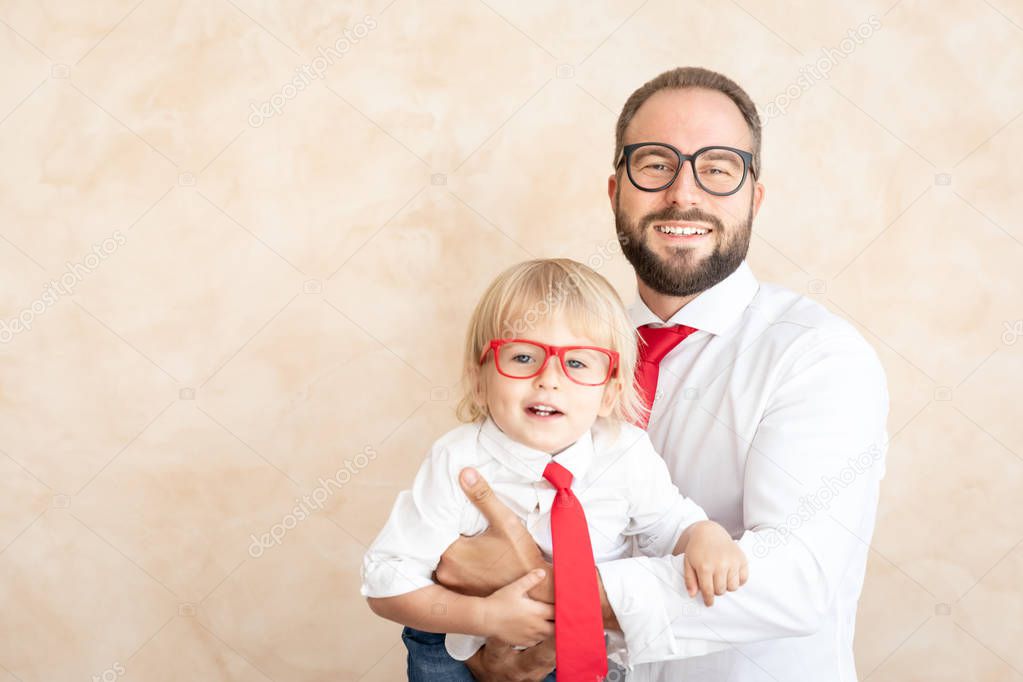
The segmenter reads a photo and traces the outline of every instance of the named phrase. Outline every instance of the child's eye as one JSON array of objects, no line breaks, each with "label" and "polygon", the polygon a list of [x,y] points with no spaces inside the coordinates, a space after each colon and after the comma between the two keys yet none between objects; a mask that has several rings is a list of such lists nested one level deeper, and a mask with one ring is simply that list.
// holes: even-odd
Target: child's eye
[{"label": "child's eye", "polygon": [[518,354],[512,357],[513,362],[521,363],[524,364],[532,361],[532,356],[525,354]]},{"label": "child's eye", "polygon": [[586,367],[585,363],[579,360],[574,359],[568,359],[567,363],[570,368],[577,369],[582,369]]}]

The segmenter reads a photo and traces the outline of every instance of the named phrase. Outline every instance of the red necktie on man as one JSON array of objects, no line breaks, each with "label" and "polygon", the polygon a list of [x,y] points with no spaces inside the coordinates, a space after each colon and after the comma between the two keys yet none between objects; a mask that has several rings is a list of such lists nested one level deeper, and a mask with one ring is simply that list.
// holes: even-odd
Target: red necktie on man
[{"label": "red necktie on man", "polygon": [[[639,359],[636,369],[636,382],[640,390],[645,405],[648,409],[652,407],[658,382],[660,362],[669,352],[697,329],[683,325],[664,327],[654,327],[645,324],[637,330],[645,343],[639,346]],[[637,425],[645,429],[649,420],[649,413],[645,413]]]},{"label": "red necktie on man", "polygon": [[557,490],[551,510],[555,599],[555,629],[556,676],[559,682],[594,682],[604,679],[607,673],[607,657],[594,556],[583,509],[571,489],[572,473],[552,460],[546,467],[543,475]]}]

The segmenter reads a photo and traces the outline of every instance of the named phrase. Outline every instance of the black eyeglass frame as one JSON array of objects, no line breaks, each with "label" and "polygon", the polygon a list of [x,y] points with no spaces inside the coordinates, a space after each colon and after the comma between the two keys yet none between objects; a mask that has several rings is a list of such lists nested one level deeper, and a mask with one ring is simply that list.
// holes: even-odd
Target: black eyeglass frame
[{"label": "black eyeglass frame", "polygon": [[[657,142],[641,142],[624,146],[618,162],[615,165],[615,169],[624,162],[627,175],[632,185],[641,191],[653,193],[663,191],[671,186],[676,180],[686,160],[690,161],[694,179],[699,187],[704,191],[715,196],[729,196],[738,192],[745,184],[748,175],[756,179],[756,173],[751,169],[753,157],[751,152],[731,147],[720,145],[714,145],[701,148],[690,155],[685,154],[675,147],[667,143]],[[696,171],[696,158],[704,152],[717,149],[730,151],[737,154],[743,161],[743,170],[742,177],[735,189],[728,192],[719,192],[708,189],[700,180]],[[657,146],[667,148],[674,152],[678,159],[676,170],[671,179],[661,187],[650,189],[640,186],[632,176],[630,160],[635,150],[645,146]]]}]

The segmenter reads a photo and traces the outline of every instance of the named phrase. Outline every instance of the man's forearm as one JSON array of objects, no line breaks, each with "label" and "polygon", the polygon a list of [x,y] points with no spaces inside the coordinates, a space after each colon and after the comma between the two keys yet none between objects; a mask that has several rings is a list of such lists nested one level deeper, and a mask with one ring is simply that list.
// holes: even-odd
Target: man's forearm
[{"label": "man's forearm", "polygon": [[[749,582],[708,608],[696,597],[689,597],[685,587],[682,557],[630,557],[601,564],[600,596],[605,627],[622,631],[627,640],[639,637],[663,642],[669,639],[742,643],[785,637],[804,636],[817,632],[831,601],[841,570],[825,572],[818,559],[803,542],[792,538],[788,544],[774,548],[768,555],[751,563]],[[647,633],[647,627],[652,621],[672,623],[670,628]],[[663,646],[649,645],[645,651],[650,660],[656,660]],[[746,539],[744,550],[751,556],[751,539]],[[627,613],[615,612],[625,605]]]},{"label": "man's forearm", "polygon": [[519,651],[502,642],[491,639],[464,663],[478,682],[540,682],[548,676],[555,666],[555,643],[552,637],[526,650]]},{"label": "man's forearm", "polygon": [[[433,576],[435,582],[454,592],[469,596],[488,596],[505,585],[483,584],[481,580],[477,580],[474,576],[466,573],[458,573],[454,565],[448,563],[445,570],[438,569]],[[547,562],[543,562],[532,568],[542,568],[545,572],[545,578],[527,593],[532,599],[548,603],[554,603],[553,565]]]}]

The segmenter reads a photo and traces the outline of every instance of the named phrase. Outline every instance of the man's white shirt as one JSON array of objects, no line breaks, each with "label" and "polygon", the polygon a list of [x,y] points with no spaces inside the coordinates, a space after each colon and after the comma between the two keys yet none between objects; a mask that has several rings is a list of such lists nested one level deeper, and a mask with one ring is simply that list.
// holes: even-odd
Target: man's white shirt
[{"label": "man's white shirt", "polygon": [[[550,514],[556,491],[542,476],[552,456],[514,441],[491,420],[463,425],[445,434],[434,445],[415,478],[412,488],[399,494],[388,521],[364,557],[361,593],[370,597],[393,597],[433,584],[432,576],[445,549],[461,535],[472,536],[485,530],[487,522],[459,487],[458,476],[463,467],[475,467],[489,483],[497,497],[522,519],[548,561],[552,558]],[[632,556],[635,551],[648,556],[669,556],[684,528],[707,517],[695,503],[681,496],[645,431],[629,424],[613,425],[601,419],[575,443],[552,458],[573,474],[572,489],[584,509],[596,562]],[[445,639],[449,653],[462,661],[483,645],[483,638],[450,635]],[[718,643],[694,642],[685,644],[690,655],[718,649]],[[608,653],[621,651],[621,637],[612,633]]]},{"label": "man's white shirt", "polygon": [[[679,489],[737,538],[751,564],[748,584],[717,599],[711,608],[685,593],[681,557],[638,557],[603,563],[597,568],[626,640],[632,680],[685,680],[689,682],[851,682],[856,679],[852,648],[857,602],[861,592],[887,446],[888,395],[884,371],[875,352],[853,326],[815,302],[778,286],[758,283],[745,261],[735,272],[688,303],[663,325],[683,324],[699,329],[663,358],[648,433]],[[636,326],[663,323],[638,297],[629,312]],[[693,658],[697,640],[725,643],[725,649]]]}]

